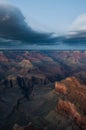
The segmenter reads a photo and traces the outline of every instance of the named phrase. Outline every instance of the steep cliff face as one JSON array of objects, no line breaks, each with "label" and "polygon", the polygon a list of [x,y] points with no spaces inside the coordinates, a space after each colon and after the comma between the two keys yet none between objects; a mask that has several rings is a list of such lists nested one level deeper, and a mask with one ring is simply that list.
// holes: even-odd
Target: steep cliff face
[{"label": "steep cliff face", "polygon": [[11,88],[15,87],[26,88],[31,87],[37,85],[46,85],[50,83],[50,81],[45,77],[40,75],[38,76],[32,76],[34,75],[30,76],[25,76],[27,77],[20,75],[18,76],[9,76],[4,80],[2,82],[6,89],[7,88]]}]

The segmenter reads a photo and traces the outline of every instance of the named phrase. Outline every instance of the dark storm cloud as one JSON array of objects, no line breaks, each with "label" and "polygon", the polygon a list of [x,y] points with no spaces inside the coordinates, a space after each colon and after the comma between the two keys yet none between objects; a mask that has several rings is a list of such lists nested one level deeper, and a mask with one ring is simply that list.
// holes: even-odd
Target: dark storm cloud
[{"label": "dark storm cloud", "polygon": [[66,38],[65,36],[63,42],[70,45],[83,45],[84,44],[85,46],[86,42],[86,31],[85,30],[83,31],[79,31],[71,32],[74,34],[68,35]]},{"label": "dark storm cloud", "polygon": [[51,33],[47,33],[37,32],[35,31],[28,25],[27,24],[25,21],[25,18],[19,9],[13,6],[5,5],[0,5],[0,38],[14,40],[12,41],[16,40],[15,41],[17,40],[25,43],[40,43],[38,44],[47,43],[55,43],[57,41],[57,37],[53,37],[53,34]]}]

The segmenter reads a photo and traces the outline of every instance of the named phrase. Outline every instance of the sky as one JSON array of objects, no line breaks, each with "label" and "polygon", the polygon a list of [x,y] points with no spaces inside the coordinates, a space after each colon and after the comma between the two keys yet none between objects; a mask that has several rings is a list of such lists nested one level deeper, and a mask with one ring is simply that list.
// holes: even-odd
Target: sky
[{"label": "sky", "polygon": [[[67,31],[76,30],[81,30],[85,28],[86,28],[86,0],[3,0],[3,3],[6,3],[17,6],[21,10],[25,17],[28,24],[36,30],[40,30],[50,32],[54,32],[60,34],[66,33]],[[2,4],[2,0],[0,0],[1,2]]]},{"label": "sky", "polygon": [[27,46],[32,45],[36,45],[38,49],[39,44],[40,45],[48,45],[50,49],[52,49],[51,45],[54,46],[55,44],[55,49],[59,48],[58,47],[62,49],[67,48],[67,49],[73,47],[73,49],[77,48],[77,47],[86,49],[86,0],[24,0],[4,0],[0,0],[0,47],[7,48],[5,47],[11,48],[9,47],[16,48],[23,48],[27,48]]}]

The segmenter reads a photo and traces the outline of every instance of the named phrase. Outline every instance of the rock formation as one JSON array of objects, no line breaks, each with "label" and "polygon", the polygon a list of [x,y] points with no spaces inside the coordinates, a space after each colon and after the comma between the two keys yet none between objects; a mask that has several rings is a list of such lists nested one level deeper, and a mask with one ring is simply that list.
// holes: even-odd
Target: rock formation
[{"label": "rock formation", "polygon": [[55,88],[56,92],[60,93],[65,94],[67,93],[67,89],[65,85],[64,84],[59,82],[55,82]]},{"label": "rock formation", "polygon": [[67,114],[67,115],[72,117],[76,122],[78,125],[81,121],[81,117],[79,113],[77,111],[75,105],[68,101],[65,101],[60,99],[58,103],[57,109],[59,110],[57,111],[62,111]]},{"label": "rock formation", "polygon": [[[38,130],[38,128],[42,130],[62,130],[86,130],[86,61],[86,52],[82,51],[81,52],[71,51],[63,51],[65,52],[57,51],[4,51],[0,51],[0,130],[12,130]],[[26,126],[25,125],[30,121],[34,122],[33,123]],[[18,125],[14,124],[16,123],[20,125]]]},{"label": "rock formation", "polygon": [[13,128],[13,130],[40,130],[34,126],[31,124],[30,124],[26,126],[22,127],[17,124],[15,124]]},{"label": "rock formation", "polygon": [[[57,81],[55,84],[55,91],[58,92],[59,92],[59,97],[57,105],[57,110],[59,114],[61,112],[65,117],[65,113],[67,117],[70,118],[70,116],[81,130],[86,130],[86,115],[84,114],[86,110],[85,111],[86,107],[86,103],[85,105],[86,99],[85,95],[86,93],[86,87],[80,84],[79,80],[74,77],[69,77],[64,80],[58,83]],[[66,88],[67,92],[67,93],[65,91],[61,91],[66,89],[62,89],[65,88]],[[64,95],[64,97],[62,99],[62,95]],[[64,94],[66,93],[66,95],[65,95]]]}]

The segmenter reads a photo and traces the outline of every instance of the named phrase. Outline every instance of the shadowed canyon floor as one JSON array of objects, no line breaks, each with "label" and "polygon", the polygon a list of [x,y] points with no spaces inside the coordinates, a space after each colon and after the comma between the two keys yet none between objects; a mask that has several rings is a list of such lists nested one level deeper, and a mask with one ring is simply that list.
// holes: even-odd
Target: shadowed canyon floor
[{"label": "shadowed canyon floor", "polygon": [[0,51],[0,130],[86,130],[86,51]]}]

